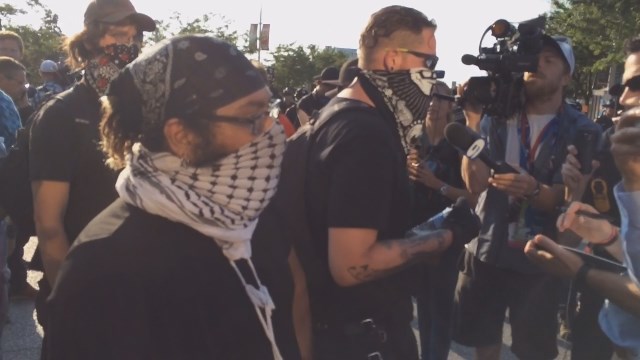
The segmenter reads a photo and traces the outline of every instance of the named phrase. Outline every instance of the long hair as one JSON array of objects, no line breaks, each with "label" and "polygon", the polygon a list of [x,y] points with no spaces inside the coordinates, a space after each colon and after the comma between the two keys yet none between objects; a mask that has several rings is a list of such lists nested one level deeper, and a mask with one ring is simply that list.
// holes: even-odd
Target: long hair
[{"label": "long hair", "polygon": [[[126,18],[117,23],[109,24],[98,22],[94,22],[85,25],[85,28],[80,32],[66,38],[63,43],[62,48],[67,54],[67,63],[71,70],[78,70],[83,68],[89,60],[100,54],[100,48],[99,43],[101,38],[104,37],[111,26],[117,26],[136,25],[131,19]],[[138,36],[141,42],[142,33],[139,29]]]}]

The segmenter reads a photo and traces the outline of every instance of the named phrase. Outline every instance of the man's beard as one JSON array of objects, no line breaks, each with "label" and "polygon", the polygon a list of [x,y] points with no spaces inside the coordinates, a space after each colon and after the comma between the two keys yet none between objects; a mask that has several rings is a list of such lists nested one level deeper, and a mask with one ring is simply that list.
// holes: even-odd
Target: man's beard
[{"label": "man's beard", "polygon": [[551,83],[544,77],[538,77],[533,81],[529,81],[525,82],[525,93],[528,100],[539,100],[544,99],[556,93],[560,88],[560,84],[556,83]]},{"label": "man's beard", "polygon": [[214,140],[208,137],[201,137],[199,141],[193,146],[192,152],[194,160],[192,160],[190,165],[196,167],[210,167],[215,168],[219,160],[220,160],[231,153],[225,150]]}]

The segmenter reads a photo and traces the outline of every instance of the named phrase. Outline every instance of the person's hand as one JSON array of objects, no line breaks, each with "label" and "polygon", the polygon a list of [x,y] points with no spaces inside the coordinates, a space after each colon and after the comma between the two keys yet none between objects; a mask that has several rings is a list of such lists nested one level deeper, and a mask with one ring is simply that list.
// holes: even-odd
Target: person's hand
[{"label": "person's hand", "polygon": [[615,160],[618,169],[623,178],[632,179],[637,179],[640,172],[640,163],[638,160],[638,154],[640,151],[640,142],[637,140],[640,135],[640,106],[636,106],[624,112],[621,116],[619,122],[616,127],[615,133],[611,137],[611,146],[610,150],[612,155]]},{"label": "person's hand", "polygon": [[424,185],[429,188],[438,190],[445,184],[440,180],[438,179],[428,167],[426,161],[423,161],[415,170],[416,180]]},{"label": "person's hand", "polygon": [[495,174],[489,178],[489,184],[500,190],[505,192],[510,196],[518,198],[524,198],[532,194],[536,189],[538,185],[538,181],[533,177],[520,168],[515,167],[521,172],[517,174],[513,173],[505,174]]},{"label": "person's hand", "polygon": [[578,152],[574,145],[569,145],[567,149],[568,151],[564,164],[562,165],[561,172],[566,189],[565,200],[570,201],[579,200],[582,196],[590,179],[591,179],[593,173],[599,166],[599,162],[594,160],[592,163],[592,174],[582,174],[580,170],[581,166],[577,158]]},{"label": "person's hand", "polygon": [[578,256],[562,248],[550,239],[542,235],[536,235],[533,240],[528,241],[524,249],[526,256],[534,263],[550,274],[566,278],[574,278],[580,268],[583,264],[583,260]]},{"label": "person's hand", "polygon": [[418,174],[417,175],[418,168],[420,164],[420,160],[417,152],[415,149],[411,149],[408,154],[407,157],[407,167],[408,173],[410,180],[415,181],[417,180]]},{"label": "person's hand", "polygon": [[589,205],[578,202],[572,202],[564,213],[558,217],[556,225],[559,231],[562,232],[569,230],[581,237],[594,244],[598,244],[605,243],[611,239],[611,235],[615,230],[613,225],[607,221],[602,219],[594,219],[577,214],[578,211],[583,211],[595,214],[599,213],[596,209]]}]

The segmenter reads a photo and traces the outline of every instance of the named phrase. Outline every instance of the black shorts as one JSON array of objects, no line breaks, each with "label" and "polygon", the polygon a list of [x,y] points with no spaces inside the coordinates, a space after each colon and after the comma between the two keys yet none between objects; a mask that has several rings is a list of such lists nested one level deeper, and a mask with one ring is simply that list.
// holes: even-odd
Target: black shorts
[{"label": "black shorts", "polygon": [[483,347],[502,343],[502,332],[506,310],[508,309],[512,335],[512,352],[520,359],[553,359],[558,355],[557,340],[557,316],[561,281],[545,274],[523,274],[513,270],[498,268],[477,259],[473,254],[467,252],[461,261],[454,302],[454,341],[466,346]]}]

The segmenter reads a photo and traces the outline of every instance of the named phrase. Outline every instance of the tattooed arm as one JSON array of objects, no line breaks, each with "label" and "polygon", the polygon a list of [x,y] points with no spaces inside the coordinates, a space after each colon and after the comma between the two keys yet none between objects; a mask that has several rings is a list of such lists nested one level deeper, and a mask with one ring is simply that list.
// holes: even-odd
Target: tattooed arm
[{"label": "tattooed arm", "polygon": [[447,230],[440,230],[410,238],[381,241],[377,241],[377,231],[373,229],[353,228],[329,228],[329,265],[332,276],[339,286],[351,286],[382,277],[394,272],[407,265],[424,258],[438,254],[445,250],[452,242],[451,232]]}]

